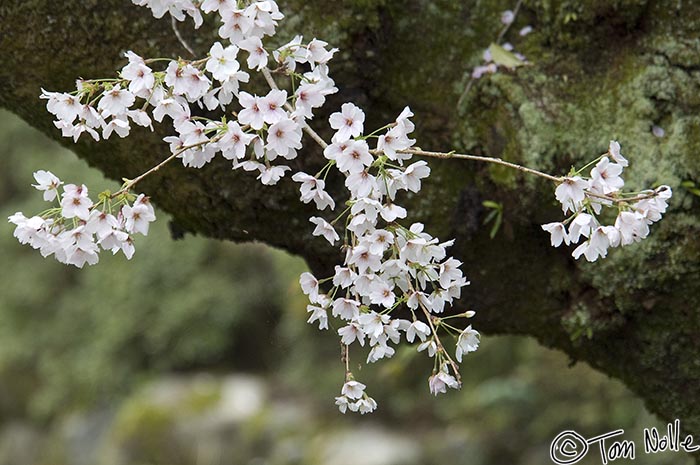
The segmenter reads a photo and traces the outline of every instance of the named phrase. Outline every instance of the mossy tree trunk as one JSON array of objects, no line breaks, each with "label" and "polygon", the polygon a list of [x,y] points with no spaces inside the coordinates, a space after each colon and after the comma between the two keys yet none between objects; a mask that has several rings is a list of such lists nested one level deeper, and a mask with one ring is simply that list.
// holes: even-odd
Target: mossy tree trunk
[{"label": "mossy tree trunk", "polygon": [[[330,3],[325,0],[287,0],[280,3],[289,18],[279,37],[288,38],[295,32],[322,38],[341,48],[331,72],[342,91],[326,107],[328,113],[349,99],[367,109],[369,128],[393,120],[406,104],[416,112],[419,145],[425,149],[460,150],[497,156],[556,174],[606,151],[609,139],[619,139],[632,165],[626,178],[632,188],[664,183],[675,188],[671,211],[643,243],[612,252],[606,260],[593,264],[573,261],[568,250],[551,248],[540,224],[561,218],[550,184],[515,173],[459,161],[432,161],[433,174],[420,196],[404,200],[414,217],[442,239],[457,238],[455,250],[472,282],[460,306],[479,311],[474,326],[486,333],[529,335],[623,381],[646,401],[648,408],[666,419],[680,418],[686,430],[700,435],[700,256],[698,199],[680,187],[682,181],[696,179],[700,162],[700,19],[700,5],[691,2],[639,0],[526,0],[514,30],[507,36],[534,65],[485,77],[475,83],[460,109],[456,103],[481,52],[498,33],[500,11],[513,6],[509,1],[344,0]],[[75,77],[109,77],[124,64],[123,51],[133,50],[143,56],[174,57],[187,54],[175,38],[168,19],[156,20],[126,0],[84,0],[80,2],[37,0],[4,0],[0,5],[0,104],[56,140],[61,138],[39,98],[40,86],[50,90],[72,90]],[[258,240],[302,255],[319,275],[328,275],[339,256],[322,240],[310,237],[309,208],[298,201],[297,187],[288,179],[275,188],[264,187],[247,174],[234,172],[220,159],[200,170],[170,166],[141,186],[172,218],[173,230],[235,241]],[[112,178],[133,177],[165,157],[168,149],[160,140],[168,131],[167,127],[153,133],[137,129],[128,139],[70,145],[77,154]],[[505,224],[494,240],[489,239],[482,202],[488,199],[504,203]],[[216,26],[211,22],[195,33],[183,24],[180,29],[200,54],[206,53]],[[309,145],[294,167],[310,172],[324,164],[320,153]],[[536,32],[524,38],[517,36],[517,28],[532,23]],[[343,201],[339,178],[331,180],[338,201]],[[652,136],[652,124],[667,130],[663,139]],[[323,132],[323,116],[313,122]]]}]

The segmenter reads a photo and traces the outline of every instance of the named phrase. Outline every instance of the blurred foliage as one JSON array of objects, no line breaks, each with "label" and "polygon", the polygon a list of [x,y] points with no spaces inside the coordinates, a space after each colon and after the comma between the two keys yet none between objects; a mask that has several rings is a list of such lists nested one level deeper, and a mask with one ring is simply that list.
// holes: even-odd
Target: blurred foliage
[{"label": "blurred foliage", "polygon": [[[561,430],[574,429],[589,437],[623,427],[641,448],[641,428],[660,424],[621,383],[607,379],[586,366],[570,366],[563,355],[542,348],[530,339],[511,337],[485,337],[480,350],[466,358],[463,365],[464,389],[436,399],[430,396],[426,381],[433,364],[412,348],[402,347],[393,359],[352,371],[381,405],[373,417],[339,416],[332,402],[342,382],[338,342],[332,331],[321,332],[306,323],[306,303],[297,286],[298,275],[305,267],[303,261],[259,244],[238,245],[191,237],[176,241],[169,238],[166,217],[162,212],[147,238],[138,238],[136,255],[132,261],[103,254],[101,264],[81,270],[66,267],[16,243],[9,223],[0,223],[0,384],[0,420],[4,425],[21,421],[49,430],[73,413],[117,409],[117,438],[136,438],[143,463],[172,463],[172,450],[157,432],[171,427],[174,415],[205,409],[220,399],[213,389],[189,399],[178,413],[149,403],[137,394],[140,387],[169,375],[207,372],[216,375],[238,372],[256,373],[269,383],[274,401],[303,402],[304,416],[286,433],[300,441],[296,455],[307,458],[321,440],[336,431],[360,431],[377,424],[416,440],[424,451],[424,464],[548,464],[549,443]],[[0,151],[5,169],[0,171],[0,217],[22,210],[27,214],[42,210],[41,195],[29,187],[36,169],[49,169],[66,182],[85,182],[93,192],[116,186],[8,113],[0,113]],[[262,414],[242,436],[249,443],[239,449],[267,455],[268,461],[254,463],[293,463],[287,442],[265,428]],[[640,463],[686,463],[689,457],[671,453],[640,457]],[[269,418],[280,417],[279,403],[269,406]],[[364,360],[366,353],[351,353],[353,364]],[[582,463],[600,463],[594,451]],[[55,451],[68,447],[54,444]]]}]

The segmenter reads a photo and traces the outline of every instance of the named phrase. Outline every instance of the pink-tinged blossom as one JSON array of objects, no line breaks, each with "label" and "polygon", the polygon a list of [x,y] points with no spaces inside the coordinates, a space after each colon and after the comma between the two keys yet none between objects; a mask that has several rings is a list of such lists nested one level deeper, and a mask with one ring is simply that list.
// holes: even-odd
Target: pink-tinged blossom
[{"label": "pink-tinged blossom", "polygon": [[20,212],[18,212],[8,217],[9,222],[16,226],[13,236],[23,245],[28,244],[34,246],[35,243],[41,236],[40,232],[44,230],[47,226],[46,220],[38,216],[35,216],[31,218],[26,218],[24,214]]},{"label": "pink-tinged blossom", "polygon": [[357,141],[353,140],[350,140],[345,143],[345,148],[341,153],[337,155],[336,160],[337,166],[340,171],[349,174],[360,173],[370,166],[374,160],[370,152],[366,141],[362,140]]},{"label": "pink-tinged blossom", "polygon": [[302,172],[300,172],[291,177],[293,181],[301,183],[300,190],[301,195],[300,200],[304,203],[315,202],[317,209],[322,210],[329,206],[332,211],[335,207],[335,203],[333,199],[325,190],[325,182],[321,180]]},{"label": "pink-tinged blossom", "polygon": [[156,219],[153,209],[146,197],[141,194],[133,204],[132,206],[126,205],[121,209],[121,214],[125,221],[125,230],[130,233],[139,233],[145,236],[148,234],[150,223]]},{"label": "pink-tinged blossom", "polygon": [[343,385],[341,392],[341,394],[351,399],[359,399],[363,397],[366,386],[363,384],[353,380],[350,380]]},{"label": "pink-tinged blossom", "polygon": [[380,305],[386,308],[392,308],[396,301],[396,297],[393,291],[393,287],[383,280],[376,280],[373,284],[369,296],[371,303]]},{"label": "pink-tinged blossom", "polygon": [[271,36],[275,34],[275,29],[278,21],[284,18],[284,15],[280,12],[277,4],[273,1],[258,1],[249,5],[245,11],[245,15],[253,19],[253,26],[250,32],[251,35],[259,37],[267,36]]},{"label": "pink-tinged blossom", "polygon": [[220,27],[218,31],[219,36],[225,39],[229,39],[233,44],[237,44],[243,41],[253,26],[253,19],[246,15],[244,10],[233,8],[231,11],[220,12],[223,24]]},{"label": "pink-tinged blossom", "polygon": [[225,158],[230,160],[243,159],[245,158],[247,146],[252,141],[253,136],[245,133],[237,122],[233,121],[227,124],[227,128],[225,133],[220,140],[219,144],[222,154]]},{"label": "pink-tinged blossom", "polygon": [[103,117],[106,117],[114,115],[123,115],[129,107],[135,102],[135,96],[127,90],[122,90],[118,84],[115,87],[104,92],[98,104],[98,108]]},{"label": "pink-tinged blossom", "polygon": [[383,205],[380,211],[381,217],[386,221],[390,223],[395,221],[398,219],[402,219],[406,218],[407,214],[406,209],[394,203],[388,203],[390,204]]},{"label": "pink-tinged blossom", "polygon": [[328,329],[328,314],[326,309],[322,307],[314,305],[307,305],[307,313],[311,313],[307,321],[307,323],[311,324],[318,321],[319,326],[319,330]]},{"label": "pink-tinged blossom", "polygon": [[174,97],[172,98],[167,98],[163,99],[158,103],[153,111],[154,119],[159,122],[163,121],[164,116],[169,116],[174,121],[189,118],[190,114],[189,107],[183,102]]},{"label": "pink-tinged blossom", "polygon": [[406,338],[408,342],[413,343],[416,336],[423,342],[426,342],[427,337],[431,335],[431,331],[430,327],[426,324],[419,320],[416,320],[410,324],[406,331]]},{"label": "pink-tinged blossom", "polygon": [[263,116],[264,121],[269,124],[273,124],[283,120],[289,120],[288,116],[284,108],[287,99],[287,95],[286,91],[273,89],[266,96],[259,99],[258,104],[260,110]]},{"label": "pink-tinged blossom", "polygon": [[436,374],[432,375],[429,379],[429,384],[430,392],[436,396],[441,393],[446,393],[448,388],[459,389],[459,384],[455,377],[448,373],[447,365],[443,365],[440,371]]},{"label": "pink-tinged blossom", "polygon": [[244,125],[250,125],[255,130],[260,130],[265,124],[264,114],[261,110],[261,105],[260,98],[252,95],[246,92],[240,92],[238,99],[240,104],[243,108],[239,113],[239,122]]},{"label": "pink-tinged blossom", "polygon": [[50,171],[39,170],[32,174],[37,183],[34,187],[38,190],[44,192],[43,199],[50,202],[57,198],[59,186],[64,183]]},{"label": "pink-tinged blossom", "polygon": [[105,140],[109,139],[114,132],[121,138],[128,136],[130,132],[130,126],[127,120],[122,119],[118,117],[113,117],[108,123],[104,124],[103,129],[102,135]]},{"label": "pink-tinged blossom", "polygon": [[647,222],[642,214],[638,212],[623,211],[617,216],[614,227],[619,231],[621,245],[628,245],[641,240],[648,236],[649,232],[649,227]]},{"label": "pink-tinged blossom", "polygon": [[274,185],[278,183],[280,179],[284,176],[285,172],[291,169],[289,166],[281,165],[271,166],[267,166],[263,165],[261,169],[260,173],[257,179],[261,181],[262,184],[267,185]]},{"label": "pink-tinged blossom", "polygon": [[408,166],[404,172],[403,180],[408,190],[417,193],[421,188],[421,180],[428,177],[430,174],[430,169],[427,163],[421,160]]},{"label": "pink-tinged blossom", "polygon": [[480,336],[477,331],[472,329],[470,324],[464,331],[459,334],[456,351],[456,355],[457,361],[461,363],[463,355],[477,350],[479,345],[480,340]]},{"label": "pink-tinged blossom", "polygon": [[47,109],[51,114],[55,115],[58,119],[67,123],[72,123],[81,112],[82,106],[78,97],[65,93],[49,92],[43,89],[40,98],[47,99]]},{"label": "pink-tinged blossom", "polygon": [[559,222],[551,222],[553,223],[548,223],[541,226],[543,230],[549,232],[551,235],[551,245],[555,247],[559,247],[563,242],[568,246],[570,242],[569,236],[564,225]]},{"label": "pink-tinged blossom", "polygon": [[93,204],[92,200],[88,197],[88,188],[84,185],[78,186],[74,184],[69,184],[64,186],[64,191],[61,202],[62,211],[61,213],[64,218],[78,218],[85,221],[89,219],[90,209]]},{"label": "pink-tinged blossom", "polygon": [[356,405],[357,410],[362,415],[373,412],[377,408],[377,404],[375,400],[370,397],[366,397],[357,401],[355,405]]},{"label": "pink-tinged blossom", "polygon": [[352,299],[346,298],[338,298],[333,302],[333,306],[332,315],[348,321],[357,319],[359,315],[360,302]]},{"label": "pink-tinged blossom", "polygon": [[322,218],[318,217],[311,217],[309,221],[317,225],[312,234],[315,236],[322,236],[332,245],[334,245],[335,241],[339,240],[340,238],[335,230],[331,224],[330,224]]},{"label": "pink-tinged blossom", "polygon": [[316,303],[318,299],[319,293],[319,283],[317,279],[309,272],[304,272],[300,277],[300,285],[303,293],[308,296],[311,302]]},{"label": "pink-tinged blossom", "polygon": [[150,67],[146,65],[144,59],[132,52],[128,50],[125,54],[129,61],[127,65],[123,67],[120,74],[125,79],[129,81],[128,90],[135,95],[142,98],[146,98],[154,87],[155,83],[155,77]]},{"label": "pink-tinged blossom", "polygon": [[377,179],[366,170],[363,171],[351,174],[345,180],[345,185],[351,193],[353,198],[360,198],[369,196],[374,189],[378,190]]},{"label": "pink-tinged blossom", "polygon": [[558,201],[562,204],[562,208],[565,214],[568,210],[575,212],[580,209],[581,204],[585,198],[585,191],[590,187],[590,183],[578,176],[566,177],[555,190],[555,195]]},{"label": "pink-tinged blossom", "polygon": [[[589,239],[581,244],[573,251],[572,255],[575,259],[579,259],[581,255],[584,255],[589,262],[593,262],[599,257],[605,257],[607,254],[607,250],[610,245],[610,240],[606,227],[598,226],[592,233]],[[613,227],[612,230],[616,235],[615,237],[619,239],[617,231]]]},{"label": "pink-tinged blossom", "polygon": [[236,58],[238,53],[238,47],[231,45],[225,48],[220,42],[216,42],[212,46],[209,53],[210,57],[206,63],[206,69],[216,80],[221,82],[225,81],[236,74],[239,70],[240,66]]},{"label": "pink-tinged blossom", "polygon": [[266,148],[275,152],[284,158],[291,159],[296,157],[296,151],[302,147],[301,141],[302,137],[301,127],[293,120],[284,118],[271,125],[268,130],[267,143]]},{"label": "pink-tinged blossom", "polygon": [[85,230],[91,234],[95,234],[98,238],[102,239],[112,233],[116,229],[120,229],[120,224],[115,216],[106,212],[94,209],[91,213],[89,218],[85,226]]},{"label": "pink-tinged blossom", "polygon": [[573,220],[569,227],[569,239],[571,243],[578,243],[580,237],[583,236],[587,238],[589,237],[591,233],[598,225],[596,218],[592,215],[585,213],[580,213]]},{"label": "pink-tinged blossom", "polygon": [[208,91],[211,84],[209,80],[201,71],[189,64],[182,65],[178,62],[172,61],[168,66],[166,70],[165,83],[172,88],[175,95],[185,95],[189,101],[193,102],[204,96]]},{"label": "pink-tinged blossom", "polygon": [[152,122],[151,118],[146,111],[139,109],[135,110],[128,110],[127,113],[128,118],[130,119],[138,125],[144,127],[149,127],[153,132]]},{"label": "pink-tinged blossom", "polygon": [[348,263],[353,264],[357,267],[359,273],[364,273],[368,270],[375,272],[381,268],[381,256],[370,253],[368,247],[361,245],[353,248],[352,254]]},{"label": "pink-tinged blossom", "polygon": [[338,50],[337,48],[333,48],[329,50],[325,49],[329,44],[326,42],[318,39],[314,39],[308,44],[307,51],[308,49],[308,54],[307,58],[309,62],[317,65],[321,64],[325,64],[331,60],[333,56]]},{"label": "pink-tinged blossom", "polygon": [[420,352],[427,351],[429,357],[431,357],[431,358],[435,356],[437,352],[437,345],[434,339],[430,339],[423,342],[418,346],[417,351]]},{"label": "pink-tinged blossom", "polygon": [[390,322],[390,316],[385,314],[385,316],[374,311],[370,312],[361,314],[357,319],[362,328],[362,330],[368,337],[376,339],[384,333],[384,326]]},{"label": "pink-tinged blossom", "polygon": [[333,142],[343,142],[353,137],[358,137],[363,133],[364,127],[365,115],[363,111],[355,105],[351,103],[346,103],[341,106],[341,112],[334,113],[330,116],[329,121],[332,129],[337,131],[333,138]]},{"label": "pink-tinged blossom", "polygon": [[618,191],[624,186],[624,182],[620,175],[623,170],[623,166],[616,163],[610,163],[609,158],[603,157],[591,171],[592,184],[592,188],[606,195]]},{"label": "pink-tinged blossom", "polygon": [[210,13],[216,11],[222,16],[235,10],[237,6],[237,0],[204,0],[200,7],[204,13]]},{"label": "pink-tinged blossom", "polygon": [[338,330],[338,334],[341,338],[342,344],[349,345],[356,341],[362,346],[364,346],[365,340],[365,334],[362,330],[359,324],[360,323],[352,322]]},{"label": "pink-tinged blossom", "polygon": [[334,286],[338,286],[344,289],[352,285],[357,277],[357,274],[349,268],[336,265],[335,268],[335,273],[332,281]]},{"label": "pink-tinged blossom", "polygon": [[620,165],[623,167],[628,167],[628,161],[620,152],[621,148],[619,142],[615,141],[610,141],[608,152],[613,159]]},{"label": "pink-tinged blossom", "polygon": [[239,42],[238,45],[241,49],[247,51],[249,55],[247,62],[248,67],[252,70],[258,70],[258,71],[267,66],[269,53],[264,48],[262,42],[259,37],[250,37]]}]

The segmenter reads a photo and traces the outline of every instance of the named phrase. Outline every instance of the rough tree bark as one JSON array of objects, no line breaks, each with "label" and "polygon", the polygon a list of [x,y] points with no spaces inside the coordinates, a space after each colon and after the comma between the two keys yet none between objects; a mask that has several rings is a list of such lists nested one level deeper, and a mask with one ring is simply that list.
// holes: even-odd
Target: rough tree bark
[{"label": "rough tree bark", "polygon": [[[460,150],[496,156],[557,174],[565,173],[569,166],[605,152],[609,139],[618,138],[632,164],[626,179],[633,188],[666,182],[676,190],[671,211],[644,243],[612,252],[606,260],[591,265],[571,259],[569,250],[551,248],[539,224],[560,218],[550,184],[504,170],[457,161],[432,160],[433,174],[420,196],[406,199],[414,220],[426,222],[430,231],[444,239],[457,237],[455,251],[472,283],[461,304],[479,311],[474,325],[485,333],[529,335],[623,381],[645,401],[649,409],[666,419],[680,418],[686,430],[700,435],[700,274],[700,243],[696,240],[698,200],[679,185],[700,173],[700,20],[700,3],[653,0],[526,0],[517,25],[533,24],[537,32],[521,39],[514,30],[509,37],[534,64],[518,71],[501,73],[476,81],[461,109],[455,104],[466,84],[465,73],[479,61],[482,50],[497,36],[499,11],[514,6],[508,1],[346,0],[330,3],[325,0],[289,0],[280,2],[289,18],[279,36],[286,38],[298,31],[327,40],[342,49],[331,72],[343,92],[325,107],[333,112],[342,101],[351,100],[367,109],[370,127],[392,120],[407,103],[416,112],[419,145],[425,149]],[[0,104],[55,139],[61,138],[39,98],[40,88],[70,90],[76,77],[110,77],[124,62],[121,52],[131,49],[144,56],[187,56],[165,19],[158,21],[126,0],[84,0],[80,2],[37,0],[3,0],[0,4]],[[338,257],[323,240],[310,237],[309,209],[298,201],[297,187],[287,179],[276,188],[263,187],[249,175],[233,173],[221,159],[199,171],[172,165],[141,185],[160,208],[172,214],[173,230],[235,241],[259,240],[304,256],[315,271],[326,276]],[[74,145],[64,140],[78,155],[113,179],[135,176],[166,156],[162,129],[153,134],[140,129],[127,139]],[[495,240],[489,240],[481,202],[489,198],[505,205],[505,224]],[[205,55],[215,27],[210,22],[194,34],[186,24],[179,27],[198,52]],[[294,166],[310,172],[323,164],[320,152],[310,147]],[[654,123],[666,129],[666,137],[656,139],[650,131]],[[322,128],[323,116],[313,123]]]}]

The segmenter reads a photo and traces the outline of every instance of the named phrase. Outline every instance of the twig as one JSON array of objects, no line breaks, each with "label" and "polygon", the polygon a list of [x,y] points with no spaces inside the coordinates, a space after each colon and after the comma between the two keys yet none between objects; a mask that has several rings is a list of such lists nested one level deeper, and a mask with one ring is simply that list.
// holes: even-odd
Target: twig
[{"label": "twig", "polygon": [[[505,25],[501,30],[496,40],[495,44],[500,44],[503,39],[510,28],[515,22],[518,13],[522,5],[522,0],[518,0],[518,1],[513,11],[513,21]],[[461,107],[464,100],[469,93],[473,85],[475,79],[472,74],[468,83],[465,89],[460,96],[457,103],[457,108]]]},{"label": "twig", "polygon": [[419,149],[408,149],[399,152],[402,153],[435,158],[450,159],[450,158],[461,159],[497,164],[518,170],[523,172],[541,177],[560,184],[564,178],[562,177],[557,177],[529,168],[497,158],[488,157],[465,154],[449,153],[426,151]]},{"label": "twig", "polygon": [[111,199],[130,191],[135,185],[146,177],[156,172],[183,153],[188,150],[214,142],[219,139],[215,138],[210,140],[204,141],[184,147],[174,153],[162,161],[157,165],[133,179],[127,182],[122,189],[111,195]]},{"label": "twig", "polygon": [[349,346],[345,344],[344,345],[341,340],[341,361],[344,363],[345,367],[345,382],[351,381],[350,380],[350,374],[351,374],[349,366]]},{"label": "twig", "polygon": [[500,32],[496,40],[496,44],[500,44],[503,39],[510,28],[515,22],[515,20],[521,7],[523,2],[522,0],[518,0],[518,1],[513,11],[513,21],[505,25]]},{"label": "twig", "polygon": [[184,39],[181,35],[177,27],[177,25],[175,17],[171,16],[171,25],[172,29],[175,34],[177,39],[190,54],[194,57],[198,56],[197,55]]},{"label": "twig", "polygon": [[607,195],[592,193],[594,192],[585,191],[586,196],[593,198],[601,199],[615,203],[622,203],[635,202],[650,199],[658,196],[658,192],[654,191],[650,192],[650,193],[629,198],[613,197]]}]

